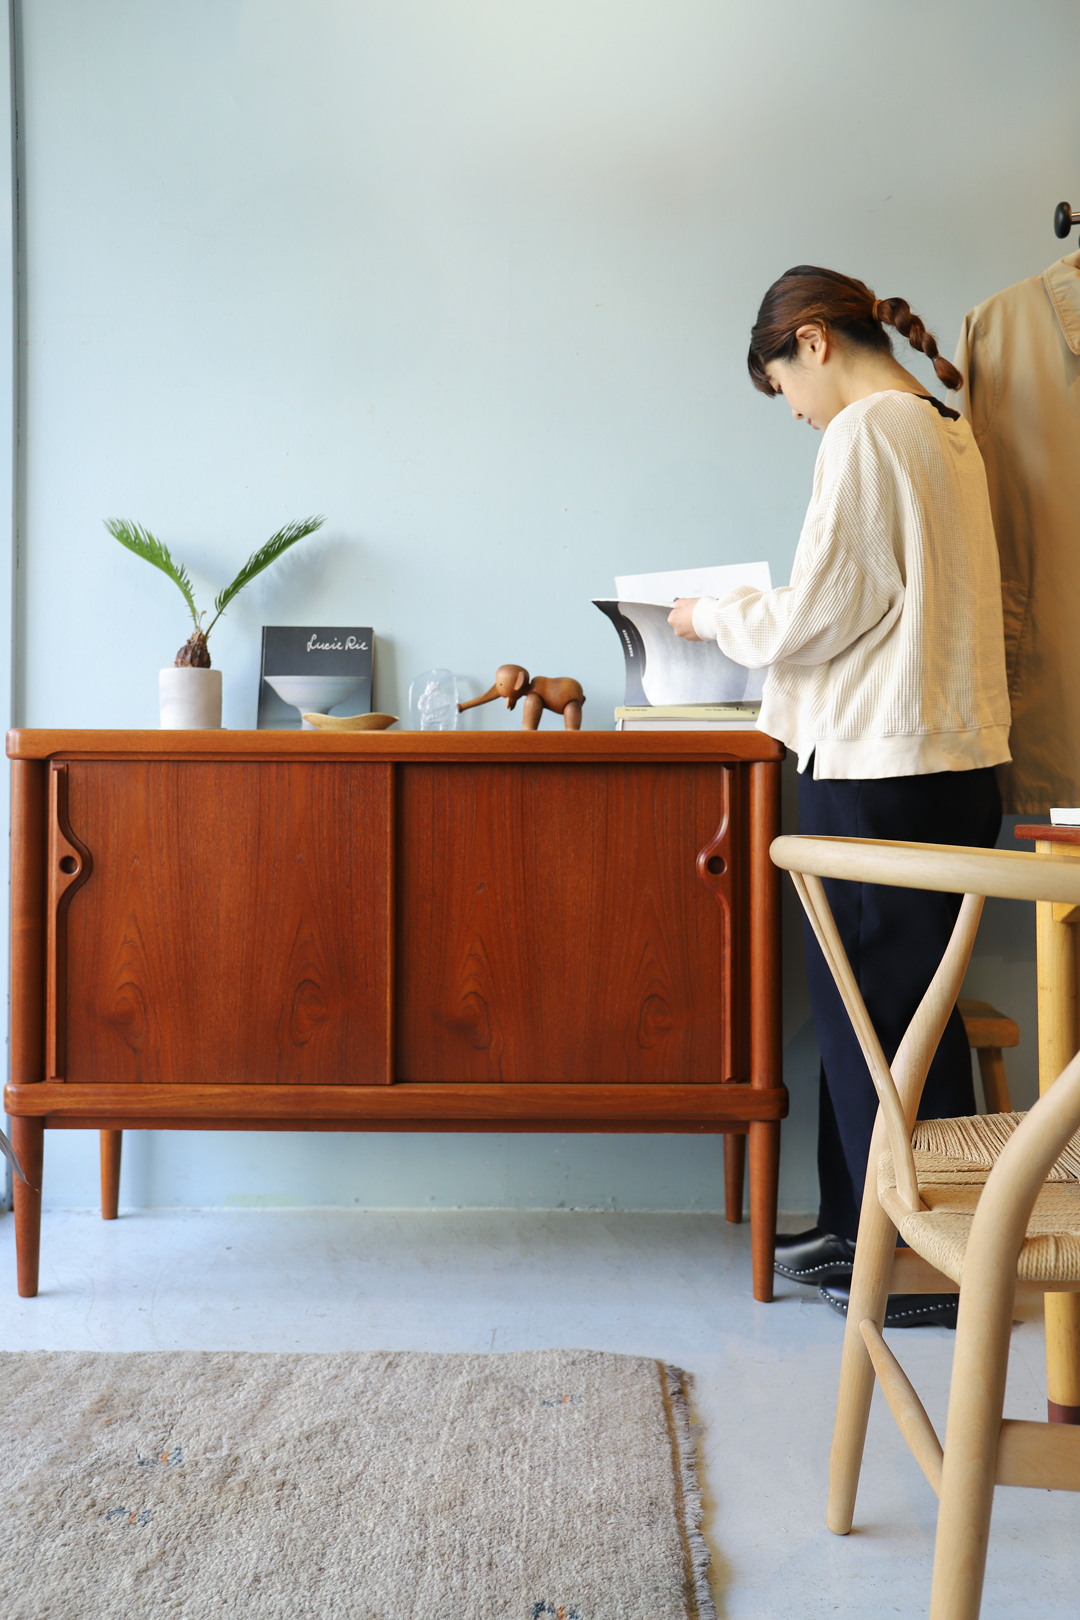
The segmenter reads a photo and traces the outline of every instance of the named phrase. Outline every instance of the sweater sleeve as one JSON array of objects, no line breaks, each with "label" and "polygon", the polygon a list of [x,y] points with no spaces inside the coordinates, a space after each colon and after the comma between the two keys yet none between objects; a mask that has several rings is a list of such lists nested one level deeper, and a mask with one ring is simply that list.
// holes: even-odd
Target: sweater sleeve
[{"label": "sweater sleeve", "polygon": [[893,543],[894,480],[870,433],[861,427],[822,446],[814,495],[799,542],[790,585],[768,591],[742,586],[718,598],[700,598],[693,613],[694,631],[702,639],[715,639],[727,657],[751,669],[784,662],[810,666],[824,663],[842,653],[902,602],[904,586]]}]

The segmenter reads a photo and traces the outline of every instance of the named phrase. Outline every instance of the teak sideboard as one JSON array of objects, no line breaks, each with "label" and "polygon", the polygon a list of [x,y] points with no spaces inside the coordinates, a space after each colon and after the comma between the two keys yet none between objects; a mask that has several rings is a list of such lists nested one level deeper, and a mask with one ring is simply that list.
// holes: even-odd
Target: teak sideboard
[{"label": "teak sideboard", "polygon": [[778,880],[768,849],[778,830],[781,745],[755,732],[340,733],[14,730],[7,737],[13,773],[11,1079],[4,1097],[28,1183],[14,1185],[19,1294],[37,1293],[44,1128],[101,1130],[103,1215],[115,1216],[123,1129],[381,1130],[724,1133],[728,1219],[740,1219],[745,1144],[749,1142],[754,1297],[771,1299],[780,1128],[788,1097],[781,1083]]}]

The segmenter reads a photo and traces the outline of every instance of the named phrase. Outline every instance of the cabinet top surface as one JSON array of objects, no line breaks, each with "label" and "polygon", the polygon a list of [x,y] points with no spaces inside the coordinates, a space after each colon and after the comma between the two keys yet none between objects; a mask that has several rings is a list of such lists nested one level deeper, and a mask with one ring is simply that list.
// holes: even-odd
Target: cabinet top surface
[{"label": "cabinet top surface", "polygon": [[785,756],[782,744],[758,731],[723,732],[507,731],[428,733],[402,731],[331,733],[315,731],[107,730],[14,729],[7,733],[7,755],[13,760],[81,759],[234,761],[239,759],[285,761],[340,760],[346,761],[444,763],[566,763],[779,761]]},{"label": "cabinet top surface", "polygon": [[1048,824],[1017,825],[1014,829],[1014,837],[1019,840],[1032,840],[1066,844],[1080,844],[1080,827],[1071,827],[1057,826]]}]

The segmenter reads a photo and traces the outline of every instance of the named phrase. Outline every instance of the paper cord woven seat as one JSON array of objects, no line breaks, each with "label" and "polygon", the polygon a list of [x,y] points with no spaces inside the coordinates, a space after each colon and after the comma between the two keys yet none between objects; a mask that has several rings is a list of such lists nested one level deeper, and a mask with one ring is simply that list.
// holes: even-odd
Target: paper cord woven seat
[{"label": "paper cord woven seat", "polygon": [[[1005,1144],[1026,1115],[1015,1113],[917,1122],[911,1137],[920,1196],[928,1209],[912,1213],[898,1195],[892,1152],[885,1148],[878,1159],[877,1196],[908,1245],[957,1284],[962,1284],[963,1263],[973,1217],[983,1185]],[[1053,1164],[1028,1220],[1027,1235],[1017,1263],[1017,1281],[1036,1283],[1080,1280],[1080,1132]]]},{"label": "paper cord woven seat", "polygon": [[[929,1620],[978,1620],[995,1483],[1080,1491],[1080,1427],[1006,1420],[1003,1411],[1012,1318],[1018,1283],[1046,1292],[1080,1291],[1080,1054],[1075,1055],[1029,1113],[1001,1112],[979,1117],[921,1121],[916,1118],[927,1073],[959,994],[986,896],[1080,906],[1080,861],[1046,855],[855,839],[781,837],[771,847],[772,859],[791,875],[856,1034],[880,1103],[868,1160],[850,1290],[830,1472],[827,1525],[842,1536],[851,1529],[875,1378],[940,1504]],[[825,894],[822,878],[911,887],[961,896],[956,925],[937,971],[889,1065],[848,961]],[[960,1292],[947,1430],[943,1448],[921,1402],[882,1334],[889,1293],[945,1292],[950,1286]],[[897,1250],[898,1232],[910,1249]]]},{"label": "paper cord woven seat", "polygon": [[[953,1180],[970,1181],[982,1170],[985,1179],[1012,1134],[1026,1117],[1026,1112],[1013,1112],[915,1122],[911,1140],[920,1181],[935,1182]],[[1047,1175],[1047,1181],[1080,1181],[1080,1132],[1076,1132]]]}]

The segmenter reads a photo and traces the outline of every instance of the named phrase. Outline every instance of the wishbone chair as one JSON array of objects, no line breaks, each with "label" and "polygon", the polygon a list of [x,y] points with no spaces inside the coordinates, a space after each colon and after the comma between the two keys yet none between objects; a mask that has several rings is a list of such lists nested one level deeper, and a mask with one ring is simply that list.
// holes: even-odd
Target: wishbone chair
[{"label": "wishbone chair", "polygon": [[[1013,1309],[1017,1290],[1080,1292],[1080,1053],[1029,1112],[940,1121],[915,1120],[926,1075],[961,986],[986,896],[1080,904],[1080,862],[1046,855],[871,840],[784,836],[771,846],[772,858],[793,880],[857,1034],[879,1101],[863,1196],[842,1359],[837,1415],[830,1460],[828,1528],[845,1535],[851,1528],[875,1374],[899,1427],[940,1501],[929,1620],[978,1620],[995,1483],[1080,1491],[1080,1427],[1002,1420]],[[941,962],[889,1068],[833,921],[821,880],[826,877],[963,894],[959,916]],[[913,1387],[881,1335],[888,1294],[950,1291],[960,1295],[945,1444],[943,1448]],[[896,1249],[897,1232],[910,1248]]]}]

